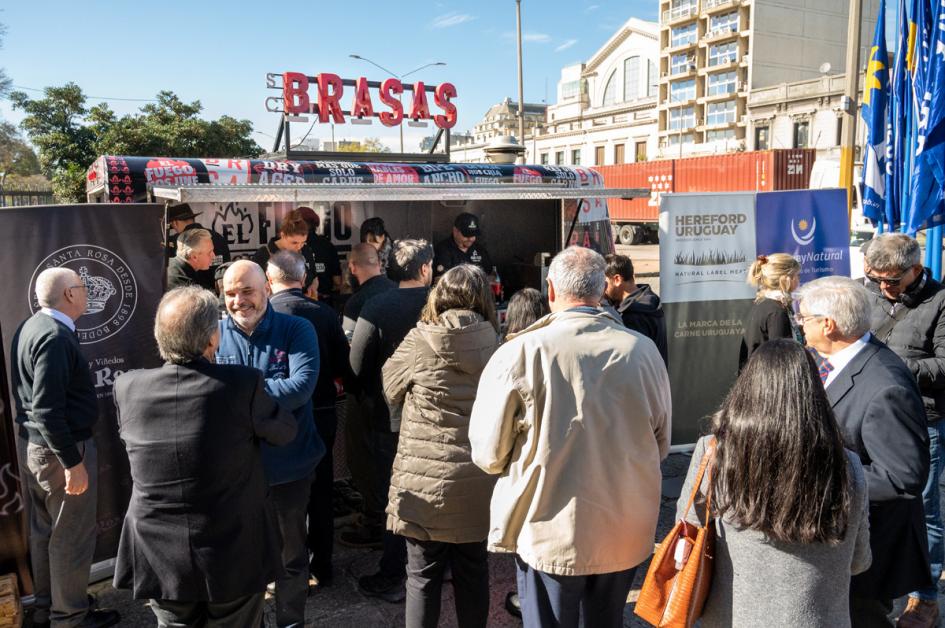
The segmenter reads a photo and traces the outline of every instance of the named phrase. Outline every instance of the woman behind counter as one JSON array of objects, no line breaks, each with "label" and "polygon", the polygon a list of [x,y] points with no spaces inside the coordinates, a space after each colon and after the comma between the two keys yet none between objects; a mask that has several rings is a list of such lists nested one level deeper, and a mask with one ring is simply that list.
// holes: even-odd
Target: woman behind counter
[{"label": "woman behind counter", "polygon": [[745,323],[745,331],[741,345],[739,359],[739,371],[743,368],[748,359],[761,344],[770,340],[781,338],[791,338],[802,342],[803,338],[793,319],[791,305],[791,294],[799,285],[800,265],[794,257],[785,253],[775,253],[767,256],[761,255],[751,264],[748,282],[757,289],[757,295]]},{"label": "woman behind counter", "polygon": [[708,440],[715,438],[715,459],[712,465],[712,514],[717,533],[713,580],[701,620],[701,628],[771,626],[782,628],[841,628],[850,626],[849,592],[851,575],[865,571],[871,563],[865,474],[858,457],[846,449],[812,357],[799,343],[780,338],[758,347],[714,418],[710,435],[699,439],[677,507],[677,517],[702,526],[708,481],[702,485],[693,510],[684,513]]}]

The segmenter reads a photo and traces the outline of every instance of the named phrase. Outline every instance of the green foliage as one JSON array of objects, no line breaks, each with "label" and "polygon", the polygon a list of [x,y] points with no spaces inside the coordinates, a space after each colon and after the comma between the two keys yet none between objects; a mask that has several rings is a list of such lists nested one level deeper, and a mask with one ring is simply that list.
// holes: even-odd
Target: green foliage
[{"label": "green foliage", "polygon": [[185,103],[170,91],[159,91],[154,102],[143,106],[138,113],[119,117],[104,103],[88,108],[82,90],[76,85],[71,83],[61,87],[47,87],[43,98],[31,100],[23,92],[13,92],[10,97],[15,109],[22,109],[26,115],[21,125],[39,152],[39,164],[43,173],[52,180],[57,199],[64,202],[74,202],[83,198],[85,172],[97,156],[105,154],[140,156],[219,157],[256,157],[263,151],[251,137],[252,123],[226,116],[210,121],[198,117],[203,108],[199,101]]},{"label": "green foliage", "polygon": [[337,150],[339,152],[363,152],[386,153],[390,152],[390,149],[384,145],[379,138],[366,138],[362,141],[340,141]]},{"label": "green foliage", "polygon": [[5,172],[7,177],[5,182],[10,183],[12,177],[23,178],[38,174],[40,170],[38,158],[35,152],[20,136],[15,126],[8,122],[0,120],[0,172]]}]

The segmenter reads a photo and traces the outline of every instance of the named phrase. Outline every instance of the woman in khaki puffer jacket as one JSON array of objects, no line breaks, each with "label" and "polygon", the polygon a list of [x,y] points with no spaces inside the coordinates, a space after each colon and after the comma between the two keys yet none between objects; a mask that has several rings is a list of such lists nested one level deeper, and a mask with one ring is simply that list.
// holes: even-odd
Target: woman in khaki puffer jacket
[{"label": "woman in khaki puffer jacket", "polygon": [[468,431],[469,419],[481,372],[499,343],[495,308],[487,276],[476,266],[462,265],[445,272],[431,292],[419,322],[383,367],[384,392],[392,406],[402,406],[402,422],[389,495],[387,528],[406,538],[408,548],[406,618],[407,628],[433,626],[438,624],[443,574],[447,567],[452,568],[458,623],[461,628],[485,628],[489,606],[487,536],[489,528],[489,505],[495,480],[472,463]]}]

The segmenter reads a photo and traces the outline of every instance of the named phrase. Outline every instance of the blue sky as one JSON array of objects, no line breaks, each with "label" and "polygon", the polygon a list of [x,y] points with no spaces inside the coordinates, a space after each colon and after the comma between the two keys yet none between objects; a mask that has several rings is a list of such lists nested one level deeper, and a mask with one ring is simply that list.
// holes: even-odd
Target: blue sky
[{"label": "blue sky", "polygon": [[[171,90],[186,101],[201,100],[206,118],[226,114],[253,121],[257,141],[268,150],[279,116],[265,112],[264,99],[276,93],[265,88],[266,72],[301,71],[306,73],[333,72],[349,79],[362,75],[376,81],[388,76],[367,63],[349,58],[349,53],[367,57],[396,73],[405,73],[424,64],[441,61],[448,66],[428,68],[409,77],[434,84],[449,80],[457,87],[458,130],[469,130],[491,105],[508,96],[517,99],[515,0],[400,2],[381,1],[288,3],[256,2],[129,2],[89,0],[8,3],[0,12],[0,21],[8,27],[0,62],[16,86],[39,88],[74,81],[89,95],[117,98],[150,98],[161,89]],[[561,67],[589,59],[629,17],[656,20],[657,0],[522,0],[526,102],[553,101]],[[371,126],[336,126],[336,139],[376,136],[396,150],[397,131],[375,123]],[[434,129],[404,128],[408,151]],[[132,112],[144,103],[108,100],[118,113]],[[17,123],[22,115],[0,100],[0,116]],[[312,136],[331,139],[326,125],[314,128]],[[302,125],[294,125],[295,138],[304,132]]]}]

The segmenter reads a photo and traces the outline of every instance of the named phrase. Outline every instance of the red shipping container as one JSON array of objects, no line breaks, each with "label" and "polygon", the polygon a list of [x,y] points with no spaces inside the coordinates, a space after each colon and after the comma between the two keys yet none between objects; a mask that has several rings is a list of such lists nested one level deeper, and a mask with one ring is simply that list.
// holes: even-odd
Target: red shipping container
[{"label": "red shipping container", "polygon": [[650,198],[643,199],[607,201],[612,222],[657,222],[659,210],[659,195],[664,192],[699,192],[776,191],[808,188],[812,166],[816,158],[816,149],[779,149],[775,150],[725,154],[618,165],[593,167],[603,175],[606,188],[641,187],[651,190]]}]

